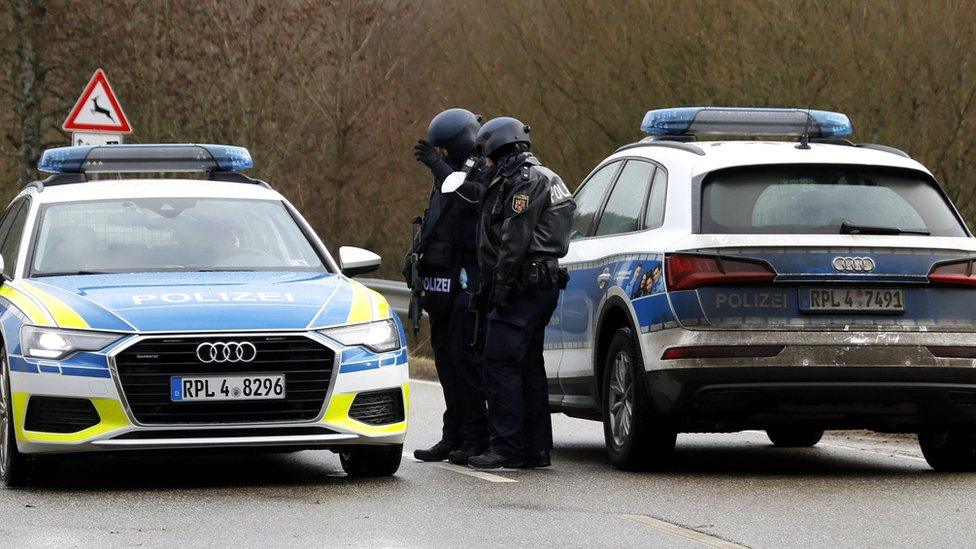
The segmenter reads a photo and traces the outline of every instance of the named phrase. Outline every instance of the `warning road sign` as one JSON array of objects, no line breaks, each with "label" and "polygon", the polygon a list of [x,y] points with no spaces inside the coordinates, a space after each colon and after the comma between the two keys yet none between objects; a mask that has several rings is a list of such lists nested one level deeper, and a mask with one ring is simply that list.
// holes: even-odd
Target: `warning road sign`
[{"label": "warning road sign", "polygon": [[102,69],[97,69],[64,123],[62,127],[65,131],[108,132],[116,134],[127,134],[133,131]]}]

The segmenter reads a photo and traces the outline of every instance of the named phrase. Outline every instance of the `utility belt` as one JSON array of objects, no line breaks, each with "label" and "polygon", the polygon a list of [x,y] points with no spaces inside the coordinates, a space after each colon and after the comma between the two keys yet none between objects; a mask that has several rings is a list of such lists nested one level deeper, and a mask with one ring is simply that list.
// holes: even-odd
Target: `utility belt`
[{"label": "utility belt", "polygon": [[550,257],[541,257],[528,260],[522,264],[520,275],[514,285],[520,290],[536,296],[540,291],[554,287],[564,290],[567,286],[569,278],[568,271],[564,268],[559,267],[557,259]]}]

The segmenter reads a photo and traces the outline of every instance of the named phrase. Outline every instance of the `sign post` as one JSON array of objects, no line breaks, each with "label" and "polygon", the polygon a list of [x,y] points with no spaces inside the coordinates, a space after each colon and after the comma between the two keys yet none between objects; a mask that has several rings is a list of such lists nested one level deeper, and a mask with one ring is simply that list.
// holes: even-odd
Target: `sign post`
[{"label": "sign post", "polygon": [[122,144],[123,135],[131,133],[132,129],[124,112],[102,69],[98,68],[93,75],[62,126],[65,131],[72,132],[71,145],[89,145]]}]

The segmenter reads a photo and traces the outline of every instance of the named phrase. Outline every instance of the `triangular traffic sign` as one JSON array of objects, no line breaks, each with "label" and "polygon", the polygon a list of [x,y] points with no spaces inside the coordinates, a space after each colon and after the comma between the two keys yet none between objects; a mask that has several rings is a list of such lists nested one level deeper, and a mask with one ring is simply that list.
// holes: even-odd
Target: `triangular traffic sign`
[{"label": "triangular traffic sign", "polygon": [[103,70],[99,68],[95,72],[62,126],[65,131],[99,131],[126,134],[131,133],[132,129],[109,83]]}]

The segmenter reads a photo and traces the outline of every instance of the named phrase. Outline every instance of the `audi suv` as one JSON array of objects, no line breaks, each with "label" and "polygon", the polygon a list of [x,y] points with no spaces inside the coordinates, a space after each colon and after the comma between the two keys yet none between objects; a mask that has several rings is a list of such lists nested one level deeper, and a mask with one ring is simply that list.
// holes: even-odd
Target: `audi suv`
[{"label": "audi suv", "polygon": [[[253,165],[247,149],[218,145],[120,145],[50,149],[41,158],[39,168],[54,175],[26,186],[11,202],[0,222],[0,389],[0,474],[8,485],[26,484],[49,464],[79,452],[228,448],[261,448],[271,450],[329,449],[339,454],[342,466],[351,476],[393,475],[399,465],[407,423],[408,391],[407,358],[402,327],[383,297],[349,277],[377,269],[381,258],[363,249],[342,247],[337,262],[295,208],[269,185],[240,173]],[[197,179],[139,178],[128,173],[197,172]]]},{"label": "audi suv", "polygon": [[651,137],[617,150],[593,170],[574,194],[577,204],[569,253],[562,261],[572,277],[546,334],[546,364],[552,410],[603,422],[607,450],[612,463],[627,469],[666,465],[678,433],[764,430],[775,446],[808,447],[817,444],[826,429],[857,429],[918,434],[923,455],[936,470],[976,469],[976,241],[930,171],[901,151],[886,146],[851,142],[850,120],[840,113],[787,109],[676,108],[648,111],[642,127]]}]

